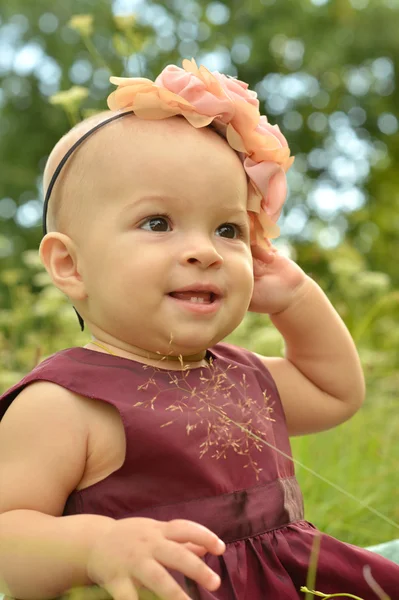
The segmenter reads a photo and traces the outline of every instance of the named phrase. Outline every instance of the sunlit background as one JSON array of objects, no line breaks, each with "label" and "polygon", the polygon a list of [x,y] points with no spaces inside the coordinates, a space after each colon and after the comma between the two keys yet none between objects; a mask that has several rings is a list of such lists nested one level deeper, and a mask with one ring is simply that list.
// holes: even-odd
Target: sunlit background
[{"label": "sunlit background", "polygon": [[[323,47],[309,49],[306,38],[301,36],[301,24],[286,32],[277,19],[263,45],[265,68],[257,60],[256,73],[251,72],[252,84],[270,121],[279,123],[288,138],[295,141],[296,161],[289,174],[290,201],[280,223],[284,238],[314,241],[326,248],[333,248],[342,241],[347,230],[347,215],[362,208],[368,201],[367,183],[371,168],[389,162],[388,147],[391,139],[398,132],[398,119],[393,105],[386,104],[376,115],[377,136],[367,135],[367,108],[362,100],[368,96],[387,98],[395,92],[395,66],[391,52],[386,48],[380,53],[364,51],[363,59],[354,64],[330,64],[330,69],[322,73],[312,73],[310,52],[323,53]],[[71,85],[90,86],[92,103],[104,104],[109,86],[109,69],[97,65],[82,47],[78,33],[66,24],[73,11],[55,8],[51,2],[38,2],[34,12],[27,4],[0,2],[3,6],[0,33],[0,75],[2,82],[0,95],[2,150],[7,162],[7,137],[13,134],[13,119],[6,114],[31,111],[32,120],[37,110],[48,113],[47,99],[63,88],[67,76]],[[117,0],[113,3],[81,2],[75,5],[79,13],[84,8],[92,13],[108,11],[115,15],[135,14],[140,25],[151,29],[151,42],[124,59],[124,75],[157,76],[152,64],[162,64],[169,53],[194,58],[208,68],[236,76],[245,71],[244,65],[250,64],[255,41],[246,27],[241,28],[237,14],[257,5],[257,12],[267,20],[277,4],[286,5],[288,17],[294,3],[266,0],[239,4],[235,2],[196,2],[181,0],[160,4],[130,0]],[[31,168],[36,170],[36,185],[27,190],[13,188],[13,181],[3,172],[2,196],[0,200],[0,257],[4,258],[23,248],[20,238],[16,244],[7,232],[7,223],[14,220],[19,230],[36,227],[40,221],[42,205],[40,168],[50,147],[40,143],[40,132],[37,149]],[[315,21],[335,5],[341,10],[352,11],[351,28],[338,21],[333,33],[337,47],[344,46],[349,60],[351,44],[355,45],[362,12],[381,10],[398,23],[398,2],[394,0],[332,2],[327,0],[297,1],[304,18]],[[363,231],[362,250],[366,249],[378,233],[378,227],[370,221]],[[109,50],[111,34],[105,30],[95,36],[98,51]],[[301,144],[301,136],[308,136],[312,131],[317,142],[306,154]],[[47,40],[57,36],[59,55],[52,55]],[[24,138],[21,130],[19,151],[23,152]],[[64,64],[62,45],[69,56]],[[319,217],[320,221],[309,220],[310,213]],[[232,36],[227,35],[233,19]],[[302,33],[309,35],[306,25]],[[219,30],[227,33],[220,37]]]}]

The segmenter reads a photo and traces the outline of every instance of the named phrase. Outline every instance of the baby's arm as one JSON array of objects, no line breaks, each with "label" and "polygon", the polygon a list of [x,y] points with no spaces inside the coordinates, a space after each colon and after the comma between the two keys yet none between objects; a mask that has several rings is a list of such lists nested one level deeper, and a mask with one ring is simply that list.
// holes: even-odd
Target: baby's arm
[{"label": "baby's arm", "polygon": [[285,358],[260,357],[271,372],[276,382],[285,412],[290,435],[299,435],[328,429],[350,418],[362,404],[365,394],[364,377],[355,345],[345,325],[320,287],[293,262],[277,254],[256,281],[254,296],[258,312],[268,312],[273,323],[285,339]]},{"label": "baby's arm", "polygon": [[201,525],[185,520],[161,522],[150,519],[132,518],[118,520],[98,515],[62,516],[66,500],[80,482],[86,466],[89,427],[77,398],[66,390],[48,382],[38,382],[30,385],[15,399],[0,424],[0,592],[25,600],[55,598],[73,587],[98,584],[105,588],[116,600],[137,600],[136,585],[143,585],[166,600],[190,600],[187,595],[170,576],[164,567],[177,570],[211,590],[218,588],[221,580],[198,558],[206,553],[221,554],[225,548],[217,536]]},{"label": "baby's arm", "polygon": [[85,585],[90,583],[85,571],[87,555],[94,538],[114,520],[96,515],[80,515],[60,518],[68,495],[76,488],[83,474],[86,462],[87,428],[82,418],[82,414],[71,394],[59,393],[56,386],[44,381],[33,384],[21,392],[6,413],[0,426],[0,590],[19,598],[49,598],[59,595],[75,585]]}]

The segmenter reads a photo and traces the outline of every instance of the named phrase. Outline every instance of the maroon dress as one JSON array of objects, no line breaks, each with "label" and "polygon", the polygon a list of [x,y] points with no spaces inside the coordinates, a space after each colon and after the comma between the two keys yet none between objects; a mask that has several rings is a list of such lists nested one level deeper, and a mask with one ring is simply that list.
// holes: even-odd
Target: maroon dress
[{"label": "maroon dress", "polygon": [[81,395],[114,405],[121,415],[126,435],[126,457],[123,466],[103,480],[82,490],[73,492],[67,500],[64,515],[87,513],[104,515],[117,519],[139,516],[165,521],[177,518],[195,521],[209,528],[225,541],[227,548],[222,556],[205,555],[206,563],[221,576],[222,584],[216,592],[209,592],[177,573],[172,573],[194,600],[294,600],[305,596],[299,589],[306,584],[310,553],[316,537],[321,536],[315,589],[324,593],[351,593],[367,600],[378,600],[363,576],[363,566],[369,565],[374,578],[392,599],[399,598],[399,566],[379,556],[320,533],[315,527],[304,520],[302,498],[295,476],[283,409],[274,381],[259,359],[249,352],[224,343],[215,346],[208,352],[209,366],[183,371],[162,370],[127,359],[77,347],[61,351],[45,360],[0,399],[0,418],[17,394],[30,382],[41,380],[51,381]]}]

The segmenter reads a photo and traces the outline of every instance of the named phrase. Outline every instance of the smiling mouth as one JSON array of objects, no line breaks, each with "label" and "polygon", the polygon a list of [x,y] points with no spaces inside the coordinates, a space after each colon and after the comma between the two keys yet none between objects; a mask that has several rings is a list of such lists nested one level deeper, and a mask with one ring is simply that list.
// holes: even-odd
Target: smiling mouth
[{"label": "smiling mouth", "polygon": [[201,292],[193,290],[194,291],[178,292],[173,292],[168,295],[171,297],[188,302],[198,304],[212,304],[219,297],[215,293],[211,292]]}]

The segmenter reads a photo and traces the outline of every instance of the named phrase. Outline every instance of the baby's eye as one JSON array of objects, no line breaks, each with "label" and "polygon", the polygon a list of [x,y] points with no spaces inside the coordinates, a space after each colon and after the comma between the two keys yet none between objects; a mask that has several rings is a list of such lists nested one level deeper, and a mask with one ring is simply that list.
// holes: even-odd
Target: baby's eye
[{"label": "baby's eye", "polygon": [[231,239],[234,239],[243,237],[243,233],[242,228],[240,225],[232,223],[223,223],[216,231],[218,232],[217,235]]},{"label": "baby's eye", "polygon": [[161,232],[171,231],[169,220],[167,216],[155,216],[147,219],[141,223],[140,228],[148,231]]}]

